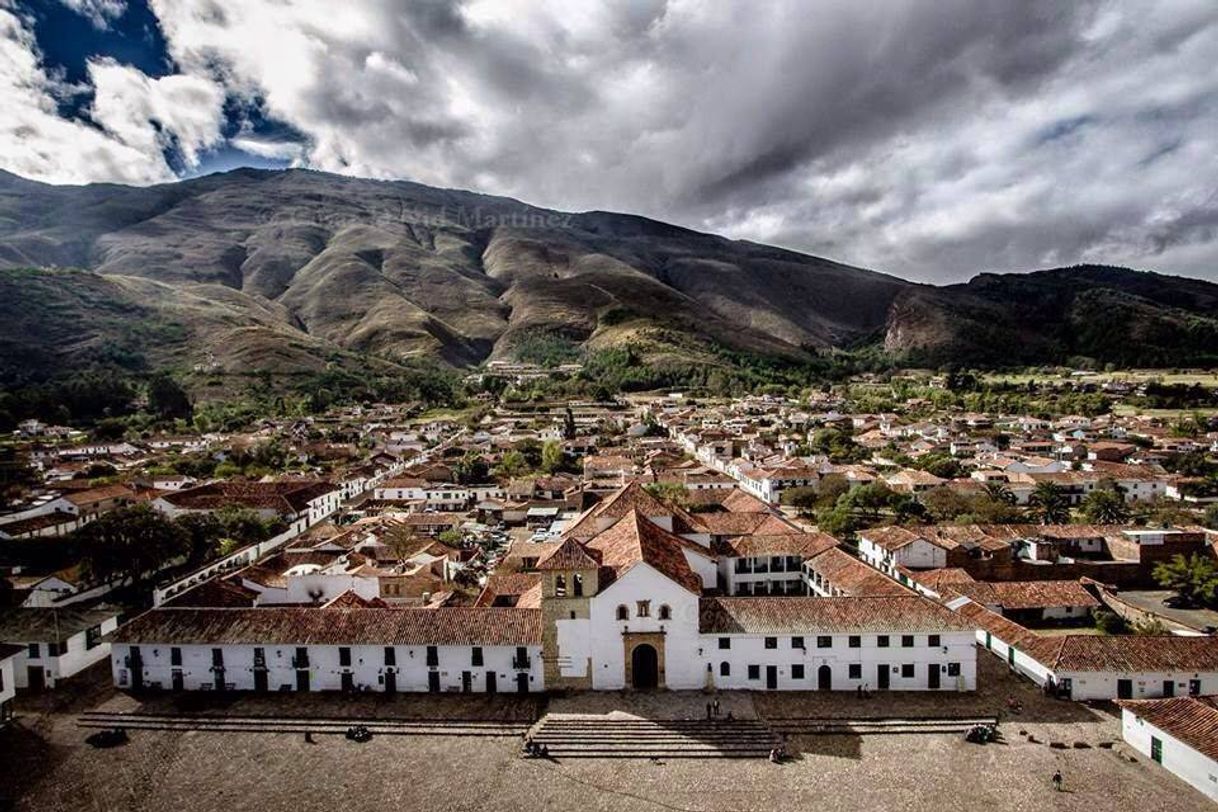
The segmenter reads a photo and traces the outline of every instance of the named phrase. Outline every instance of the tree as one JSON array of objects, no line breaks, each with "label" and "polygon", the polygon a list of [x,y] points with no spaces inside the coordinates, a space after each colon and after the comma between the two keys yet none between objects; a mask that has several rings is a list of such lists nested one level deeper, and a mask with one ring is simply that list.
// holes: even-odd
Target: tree
[{"label": "tree", "polygon": [[796,487],[787,489],[782,492],[781,500],[783,504],[797,508],[801,514],[806,514],[812,511],[820,503],[820,495],[816,489],[809,487]]},{"label": "tree", "polygon": [[821,511],[817,515],[817,525],[820,531],[840,538],[852,534],[859,525],[850,509],[842,505],[838,505]]},{"label": "tree", "polygon": [[223,534],[223,526],[217,517],[210,513],[186,513],[174,520],[185,536],[187,564],[192,566],[200,564],[212,558],[218,552],[220,539]]},{"label": "tree", "polygon": [[643,485],[644,490],[661,501],[671,505],[684,508],[689,504],[689,493],[683,484],[676,482],[654,482]]},{"label": "tree", "polygon": [[390,526],[381,536],[379,540],[390,552],[399,563],[418,552],[420,545],[420,537],[414,526],[403,524]]},{"label": "tree", "polygon": [[1203,522],[1206,528],[1218,530],[1218,504],[1212,504],[1207,507],[1204,516]]},{"label": "tree", "polygon": [[193,413],[193,404],[188,394],[182,386],[167,373],[158,373],[151,378],[148,385],[148,404],[150,411],[164,419],[180,418],[186,420],[191,420]]},{"label": "tree", "polygon": [[1197,553],[1186,558],[1182,555],[1176,555],[1172,559],[1156,564],[1152,574],[1158,584],[1164,588],[1176,592],[1182,602],[1187,606],[1200,606],[1213,605],[1218,594],[1218,569],[1213,560]]},{"label": "tree", "polygon": [[459,484],[470,484],[486,482],[489,477],[489,468],[486,462],[476,451],[470,450],[454,463],[452,468]]},{"label": "tree", "polygon": [[1121,524],[1129,521],[1130,513],[1123,495],[1116,490],[1098,489],[1087,495],[1082,504],[1082,512],[1089,522],[1097,524]]},{"label": "tree", "polygon": [[128,579],[137,586],[147,574],[156,572],[187,552],[190,543],[183,528],[145,504],[116,510],[104,513],[76,533],[83,550],[83,561],[94,578],[101,581]]},{"label": "tree", "polygon": [[504,453],[494,471],[497,477],[509,479],[524,474],[529,470],[529,466],[524,456],[520,451],[513,449]]},{"label": "tree", "polygon": [[954,489],[945,487],[938,487],[921,494],[921,501],[929,515],[937,522],[950,522],[971,511],[972,507],[972,502],[970,498]]},{"label": "tree", "polygon": [[557,440],[546,441],[542,448],[541,459],[541,468],[544,472],[552,474],[562,470],[566,460],[565,453],[561,444]]},{"label": "tree", "polygon": [[1033,514],[1041,524],[1060,524],[1069,522],[1070,513],[1068,500],[1062,488],[1055,483],[1046,481],[1038,482],[1028,502],[1033,507]]},{"label": "tree", "polygon": [[986,482],[983,488],[983,492],[986,498],[994,502],[1014,506],[1017,502],[1017,498],[1007,485],[1008,484],[998,481]]}]

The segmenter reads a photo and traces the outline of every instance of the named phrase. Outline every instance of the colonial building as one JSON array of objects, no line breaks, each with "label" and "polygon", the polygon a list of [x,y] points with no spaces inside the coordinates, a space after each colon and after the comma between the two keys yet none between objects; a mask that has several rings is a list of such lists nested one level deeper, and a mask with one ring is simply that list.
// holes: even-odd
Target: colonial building
[{"label": "colonial building", "polygon": [[[354,608],[154,609],[119,631],[113,640],[114,682],[122,688],[158,687],[180,689],[442,691],[685,689],[849,690],[973,690],[975,686],[975,626],[945,607],[898,586],[899,594],[876,597],[717,597],[722,563],[696,517],[668,507],[633,484],[583,514],[560,541],[531,544],[490,580],[475,606],[459,608]],[[810,535],[805,543],[780,545],[794,558],[834,547],[831,538]],[[799,561],[790,567],[802,591]],[[773,553],[772,539],[761,546]]]}]

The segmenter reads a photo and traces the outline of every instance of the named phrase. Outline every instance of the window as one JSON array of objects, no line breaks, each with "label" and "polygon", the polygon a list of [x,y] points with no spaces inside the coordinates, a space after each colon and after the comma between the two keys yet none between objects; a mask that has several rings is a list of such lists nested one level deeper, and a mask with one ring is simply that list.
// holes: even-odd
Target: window
[{"label": "window", "polygon": [[729,662],[725,661],[720,663],[719,672],[720,676],[726,677],[730,676],[730,672],[731,670]]},{"label": "window", "polygon": [[901,678],[913,678],[915,675],[915,668],[914,664],[903,664],[901,667]]},{"label": "window", "polygon": [[636,613],[638,617],[650,617],[650,600],[641,600],[636,602]]},{"label": "window", "polygon": [[471,656],[471,665],[474,667],[478,667],[483,666],[484,662],[483,654],[483,650],[481,646],[472,647]]},{"label": "window", "polygon": [[851,635],[848,639],[848,646],[851,648],[861,648],[861,636]]},{"label": "window", "polygon": [[756,680],[760,679],[760,665],[748,665],[748,680]]},{"label": "window", "polygon": [[913,635],[903,635],[901,639],[901,643],[902,647],[913,647],[915,643],[915,639]]},{"label": "window", "polygon": [[793,664],[791,668],[791,675],[792,679],[802,680],[805,676],[805,668],[803,664]]},{"label": "window", "polygon": [[171,666],[182,666],[182,653],[180,647],[171,647],[170,652],[171,662]]},{"label": "window", "polygon": [[101,629],[100,625],[96,625],[89,628],[86,632],[86,650],[92,649],[99,645],[101,641]]},{"label": "window", "polygon": [[791,648],[793,649],[804,650],[806,647],[805,638],[801,636],[793,636],[791,639]]},{"label": "window", "polygon": [[827,635],[817,636],[817,648],[832,648],[832,637]]},{"label": "window", "polygon": [[628,619],[628,608],[624,605],[619,605],[617,608],[617,620],[623,621]]},{"label": "window", "polygon": [[659,613],[659,620],[671,620],[671,608],[666,604],[660,606]]},{"label": "window", "polygon": [[554,579],[555,591],[555,595],[559,597],[564,597],[566,594],[566,584],[565,577],[561,574],[557,574]]},{"label": "window", "polygon": [[947,673],[949,677],[960,677],[961,669],[960,663],[955,662],[947,663]]},{"label": "window", "polygon": [[37,643],[28,643],[28,659],[40,659],[40,645]]},{"label": "window", "polygon": [[885,648],[889,647],[889,636],[885,635],[877,636],[877,646],[881,648]]},{"label": "window", "polygon": [[572,576],[573,596],[579,597],[583,596],[583,576],[577,573]]},{"label": "window", "polygon": [[862,679],[862,665],[858,663],[851,663],[848,668],[848,675],[850,679]]},{"label": "window", "polygon": [[438,648],[435,646],[426,646],[426,666],[438,666]]},{"label": "window", "polygon": [[53,658],[59,656],[61,652],[60,644],[56,642],[48,642],[48,656]]},{"label": "window", "polygon": [[777,637],[764,637],[764,649],[777,649]]},{"label": "window", "polygon": [[389,667],[396,666],[396,650],[393,646],[384,647],[384,665]]},{"label": "window", "polygon": [[731,648],[731,639],[727,637],[718,637],[718,648],[721,650],[726,650]]}]

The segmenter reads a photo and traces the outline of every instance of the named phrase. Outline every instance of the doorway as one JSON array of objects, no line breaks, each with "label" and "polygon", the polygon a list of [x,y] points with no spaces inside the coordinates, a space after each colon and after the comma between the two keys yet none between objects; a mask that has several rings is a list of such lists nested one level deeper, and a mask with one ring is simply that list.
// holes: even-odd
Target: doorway
[{"label": "doorway", "polygon": [[1117,684],[1117,695],[1119,699],[1131,699],[1133,695],[1132,680],[1130,679],[1118,679]]},{"label": "doorway", "polygon": [[888,690],[890,683],[890,675],[889,666],[886,664],[879,664],[877,667],[877,690]]},{"label": "doorway", "polygon": [[[45,687],[44,671],[41,666],[28,666],[27,671],[28,688],[33,692],[41,692]],[[135,689],[141,687],[137,682],[136,674],[140,674],[142,678],[142,672],[132,668],[132,688]]]},{"label": "doorway", "polygon": [[823,664],[818,668],[817,677],[817,689],[823,691],[828,691],[832,690],[832,668],[827,664]]},{"label": "doorway", "polygon": [[308,691],[310,688],[310,672],[307,670],[296,670],[296,689],[299,691]]},{"label": "doorway", "polygon": [[387,670],[384,676],[384,686],[385,693],[395,693],[397,689],[396,686],[396,672],[392,670]]},{"label": "doorway", "polygon": [[516,674],[517,693],[529,693],[529,674],[525,672],[520,672]]},{"label": "doorway", "polygon": [[461,689],[463,693],[470,693],[472,690],[472,672],[463,670],[461,680]]},{"label": "doorway", "polygon": [[928,676],[927,687],[931,690],[938,690],[940,687],[940,666],[935,663],[928,664]]},{"label": "doorway", "polygon": [[439,693],[441,688],[440,681],[440,675],[438,671],[428,671],[428,691],[432,693]]},{"label": "doorway", "polygon": [[182,670],[174,670],[171,675],[171,683],[173,691],[180,691],[184,690],[184,676]]},{"label": "doorway", "polygon": [[654,646],[646,643],[636,645],[631,654],[632,673],[632,687],[637,690],[647,690],[656,688],[658,684],[658,655]]},{"label": "doorway", "polygon": [[256,668],[254,671],[254,690],[257,692],[268,692],[268,674],[266,670]]},{"label": "doorway", "polygon": [[768,665],[766,668],[766,686],[768,690],[776,690],[778,687],[778,667],[774,665]]},{"label": "doorway", "polygon": [[492,694],[497,693],[497,674],[493,671],[488,671],[485,675],[486,692]]},{"label": "doorway", "polygon": [[1163,697],[1173,697],[1175,694],[1175,680],[1163,680]]}]

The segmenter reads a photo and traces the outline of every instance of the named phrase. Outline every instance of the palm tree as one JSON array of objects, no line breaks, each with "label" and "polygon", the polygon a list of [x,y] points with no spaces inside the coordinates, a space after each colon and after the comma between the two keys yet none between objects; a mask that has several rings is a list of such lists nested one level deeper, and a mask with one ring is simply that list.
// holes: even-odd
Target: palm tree
[{"label": "palm tree", "polygon": [[1123,495],[1115,490],[1096,490],[1086,497],[1083,504],[1083,513],[1089,521],[1096,524],[1123,524],[1129,520],[1130,514]]},{"label": "palm tree", "polygon": [[1054,482],[1043,481],[1038,483],[1029,499],[1029,504],[1034,508],[1033,512],[1041,524],[1059,524],[1068,523],[1070,516],[1070,510],[1067,498],[1062,488]]},{"label": "palm tree", "polygon": [[1017,497],[1004,482],[996,481],[985,483],[983,490],[987,498],[994,502],[1009,505],[1015,505],[1017,501]]}]

